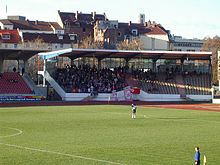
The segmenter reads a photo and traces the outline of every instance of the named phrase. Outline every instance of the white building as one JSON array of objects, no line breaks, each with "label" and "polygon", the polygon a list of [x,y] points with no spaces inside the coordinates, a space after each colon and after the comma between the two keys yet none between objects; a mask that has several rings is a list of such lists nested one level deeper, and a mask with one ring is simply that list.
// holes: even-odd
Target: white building
[{"label": "white building", "polygon": [[181,36],[173,36],[171,42],[171,50],[178,51],[201,51],[201,49],[203,45],[204,41],[199,39],[188,39],[184,38]]}]

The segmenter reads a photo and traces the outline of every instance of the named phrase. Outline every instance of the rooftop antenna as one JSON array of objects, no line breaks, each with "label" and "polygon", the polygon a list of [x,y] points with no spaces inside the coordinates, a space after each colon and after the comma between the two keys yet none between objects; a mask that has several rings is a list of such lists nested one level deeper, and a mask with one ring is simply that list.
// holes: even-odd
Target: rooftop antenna
[{"label": "rooftop antenna", "polygon": [[6,5],[6,11],[5,9],[6,13],[6,20],[7,18],[8,14],[7,16],[8,9],[7,8],[7,3]]}]

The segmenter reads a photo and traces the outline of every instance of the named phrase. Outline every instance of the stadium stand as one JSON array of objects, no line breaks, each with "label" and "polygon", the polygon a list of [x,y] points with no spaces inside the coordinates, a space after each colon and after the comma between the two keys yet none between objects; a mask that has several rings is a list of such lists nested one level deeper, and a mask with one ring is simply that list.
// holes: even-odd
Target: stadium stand
[{"label": "stadium stand", "polygon": [[158,73],[155,73],[150,70],[145,71],[142,69],[136,69],[125,67],[121,67],[110,69],[99,69],[95,66],[90,67],[89,63],[84,65],[75,66],[66,66],[66,68],[61,68],[57,69],[54,75],[55,79],[66,92],[73,93],[110,93],[114,90],[118,91],[123,90],[125,86],[137,87],[148,93],[155,94],[180,94],[182,98],[186,98],[186,95],[211,95],[211,75],[206,73],[202,74],[198,74],[195,72],[190,73],[186,72],[183,73],[172,69],[167,69]]},{"label": "stadium stand", "polygon": [[146,92],[148,93],[157,94],[180,94],[182,98],[186,98],[186,95],[210,95],[211,93],[211,78],[210,74],[206,73],[199,73],[199,74],[195,72],[186,72],[180,73],[182,72],[176,72],[168,70],[164,72],[156,73],[154,73],[150,70],[146,72],[142,70],[136,70],[132,71],[132,79],[128,79],[130,83],[127,83],[132,87],[135,81],[135,86],[140,88]]},{"label": "stadium stand", "polygon": [[210,95],[211,93],[211,75],[209,74],[201,74],[203,73],[198,74],[194,72],[190,73],[188,73],[183,75],[185,87],[186,89],[186,94],[191,95]]},{"label": "stadium stand", "polygon": [[19,73],[13,72],[4,72],[6,73],[1,73],[0,78],[0,94],[30,94],[34,93],[32,91],[23,79],[21,75]]},{"label": "stadium stand", "polygon": [[157,73],[152,72],[152,70],[145,71],[143,70],[132,70],[132,77],[137,81],[138,87],[145,91],[145,92],[155,94],[177,94],[179,93],[177,87],[175,76],[173,72],[169,72],[169,71]]},{"label": "stadium stand", "polygon": [[114,70],[106,69],[97,69],[97,67],[86,64],[87,65],[81,65],[78,67],[74,65],[75,66],[66,66],[66,68],[61,68],[56,70],[54,77],[55,79],[66,92],[81,93],[89,93],[93,94],[100,93],[110,93],[114,90],[119,91],[123,89],[123,88],[127,86],[127,84],[125,81],[125,71],[121,68],[114,68]]}]

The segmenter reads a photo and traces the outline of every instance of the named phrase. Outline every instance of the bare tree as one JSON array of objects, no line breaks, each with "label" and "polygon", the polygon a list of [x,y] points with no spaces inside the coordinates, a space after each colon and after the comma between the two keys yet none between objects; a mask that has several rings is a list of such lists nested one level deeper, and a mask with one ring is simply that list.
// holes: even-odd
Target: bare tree
[{"label": "bare tree", "polygon": [[102,44],[99,42],[95,42],[93,37],[91,36],[89,36],[85,38],[79,43],[79,48],[88,49],[99,49],[103,48],[103,44]]},{"label": "bare tree", "polygon": [[220,37],[218,36],[216,36],[212,38],[206,38],[204,39],[205,41],[202,48],[203,51],[211,51],[213,55],[212,56],[212,81],[214,84],[218,84],[218,75],[220,71],[217,69],[219,69],[218,66],[218,60],[219,60],[217,56],[218,56],[218,51],[220,51]]},{"label": "bare tree", "polygon": [[139,39],[134,39],[130,40],[125,40],[117,44],[117,49],[120,50],[143,50],[143,42]]},{"label": "bare tree", "polygon": [[37,37],[39,38],[33,39],[35,40],[30,40],[26,42],[23,43],[25,47],[34,49],[45,48],[49,45],[43,41],[45,40],[42,40],[44,39]]},{"label": "bare tree", "polygon": [[[85,37],[79,44],[79,48],[84,49],[102,49],[104,48],[102,43],[100,42],[95,42],[93,37],[91,36],[87,36],[89,37]],[[96,58],[92,58],[82,57],[80,61],[82,62],[80,63],[86,64],[84,63],[89,63],[94,65],[96,60],[94,59]]]}]

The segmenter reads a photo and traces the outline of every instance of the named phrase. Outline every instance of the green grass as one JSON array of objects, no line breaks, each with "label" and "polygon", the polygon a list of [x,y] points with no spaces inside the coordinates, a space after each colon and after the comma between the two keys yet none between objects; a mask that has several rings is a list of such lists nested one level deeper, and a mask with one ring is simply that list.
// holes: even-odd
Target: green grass
[{"label": "green grass", "polygon": [[[193,164],[194,151],[194,147],[198,145],[201,149],[201,155],[206,152],[208,164],[216,165],[220,163],[220,113],[200,111],[189,111],[169,109],[145,108],[138,107],[137,115],[137,119],[131,119],[130,113],[132,108],[128,106],[105,105],[99,105],[95,106],[78,106],[30,107],[8,108],[0,108],[0,165],[37,165],[41,164],[48,165],[65,165],[69,164],[80,165],[104,165],[118,163],[130,165],[180,165]],[[109,163],[97,160],[111,161]],[[19,135],[8,137],[7,136],[17,134]],[[20,135],[19,130],[24,131]],[[91,158],[95,160],[89,160],[85,158]],[[11,128],[17,128],[17,131]],[[83,158],[75,157],[82,156]]]}]

